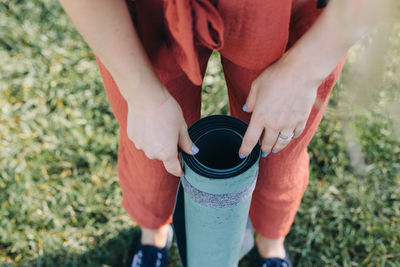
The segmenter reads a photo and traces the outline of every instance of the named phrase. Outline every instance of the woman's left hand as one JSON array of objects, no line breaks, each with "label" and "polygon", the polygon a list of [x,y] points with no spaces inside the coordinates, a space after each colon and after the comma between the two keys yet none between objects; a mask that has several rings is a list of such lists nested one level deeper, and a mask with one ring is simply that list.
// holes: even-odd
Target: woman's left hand
[{"label": "woman's left hand", "polygon": [[288,57],[284,56],[264,71],[253,82],[243,110],[247,112],[252,112],[250,123],[245,135],[238,155],[242,158],[249,155],[264,131],[264,135],[261,141],[262,156],[265,157],[271,152],[276,153],[288,145],[292,138],[298,137],[304,129],[309,116],[317,94],[317,90],[321,80],[316,79],[312,80],[307,72],[307,64],[299,67],[294,64]]},{"label": "woman's left hand", "polygon": [[397,1],[350,1],[342,0],[340,1],[331,1],[312,26],[286,53],[282,58],[262,72],[252,84],[244,110],[253,113],[239,152],[240,157],[248,156],[256,144],[264,131],[264,135],[261,141],[262,145],[263,157],[271,151],[276,153],[286,147],[290,142],[293,133],[293,138],[299,137],[304,129],[317,95],[317,90],[322,81],[327,77],[352,45],[358,40],[369,30],[386,18],[390,17],[386,11],[391,9],[396,10],[392,3]]}]

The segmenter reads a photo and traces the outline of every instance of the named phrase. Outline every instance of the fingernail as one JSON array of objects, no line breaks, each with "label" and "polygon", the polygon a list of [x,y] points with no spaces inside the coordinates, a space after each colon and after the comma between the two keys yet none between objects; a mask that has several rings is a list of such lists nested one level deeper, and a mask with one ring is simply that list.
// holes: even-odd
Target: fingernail
[{"label": "fingernail", "polygon": [[194,144],[193,143],[191,150],[194,154],[197,154],[199,152],[199,148]]},{"label": "fingernail", "polygon": [[272,149],[272,153],[277,153],[279,150]]},{"label": "fingernail", "polygon": [[262,152],[261,156],[264,158],[268,156],[269,153]]},{"label": "fingernail", "polygon": [[245,155],[239,154],[239,158],[242,159],[244,159],[246,157],[244,156]]},{"label": "fingernail", "polygon": [[245,113],[247,110],[247,105],[245,103],[242,108],[242,109]]}]

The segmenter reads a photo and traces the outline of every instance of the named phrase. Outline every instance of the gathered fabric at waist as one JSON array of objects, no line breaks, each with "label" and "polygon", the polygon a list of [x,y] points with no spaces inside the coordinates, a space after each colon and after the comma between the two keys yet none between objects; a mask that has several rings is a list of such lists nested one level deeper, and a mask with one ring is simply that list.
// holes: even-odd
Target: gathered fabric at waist
[{"label": "gathered fabric at waist", "polygon": [[[253,70],[264,69],[283,55],[288,45],[292,11],[293,7],[299,6],[316,9],[316,0],[287,0],[283,1],[267,0],[137,0],[127,2],[134,5],[134,11],[132,12],[137,30],[146,51],[154,66],[161,68],[172,68],[165,65],[165,58],[171,56],[175,59],[176,67],[183,71],[194,84],[199,85],[203,82],[200,69],[198,51],[202,48],[219,51],[223,57],[243,67]],[[318,12],[308,12],[314,16]]]}]

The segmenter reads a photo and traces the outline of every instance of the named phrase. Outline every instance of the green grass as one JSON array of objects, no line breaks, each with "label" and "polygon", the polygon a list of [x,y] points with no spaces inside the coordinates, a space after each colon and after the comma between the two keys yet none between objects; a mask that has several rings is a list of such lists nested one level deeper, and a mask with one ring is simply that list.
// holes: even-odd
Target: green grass
[{"label": "green grass", "polygon": [[[118,126],[111,112],[93,54],[77,33],[57,2],[48,0],[21,1],[0,1],[0,251],[0,260],[6,266],[129,266],[133,250],[138,239],[138,229],[120,206],[121,194],[116,169],[118,141]],[[398,99],[400,55],[400,33],[398,25],[393,32],[384,79],[369,105],[344,116],[340,112],[343,97],[347,97],[346,81],[351,75],[351,63],[346,66],[345,74],[334,91],[323,121],[310,145],[311,171],[310,183],[287,241],[288,248],[294,262],[299,266],[400,266],[400,142],[395,130],[399,127],[388,115],[385,108],[392,99]],[[215,53],[210,62],[203,95],[203,115],[228,113],[226,90],[218,59]],[[241,262],[241,267],[253,266],[254,251]],[[169,266],[177,266],[178,259],[175,248],[170,252]],[[362,153],[361,161],[353,160],[355,152]]]}]

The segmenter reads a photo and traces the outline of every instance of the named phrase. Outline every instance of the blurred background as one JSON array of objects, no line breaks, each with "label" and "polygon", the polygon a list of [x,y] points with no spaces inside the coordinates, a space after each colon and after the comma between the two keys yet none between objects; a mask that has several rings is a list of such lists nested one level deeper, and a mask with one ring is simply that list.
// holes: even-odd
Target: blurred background
[{"label": "blurred background", "polygon": [[[93,54],[74,28],[57,1],[43,0],[4,1],[0,2],[0,266],[129,266],[139,231],[120,206],[121,194],[116,170],[118,142],[118,125],[111,112]],[[343,73],[333,92],[323,120],[310,145],[311,171],[310,183],[286,243],[290,254],[297,266],[400,266],[400,123],[399,119],[400,93],[400,22],[380,28],[365,38],[351,50]],[[228,101],[218,53],[214,53],[209,64],[203,87],[202,115],[228,114]],[[169,254],[169,266],[179,266],[177,253],[174,247]],[[253,266],[254,251],[241,262],[241,267]]]}]

